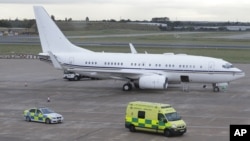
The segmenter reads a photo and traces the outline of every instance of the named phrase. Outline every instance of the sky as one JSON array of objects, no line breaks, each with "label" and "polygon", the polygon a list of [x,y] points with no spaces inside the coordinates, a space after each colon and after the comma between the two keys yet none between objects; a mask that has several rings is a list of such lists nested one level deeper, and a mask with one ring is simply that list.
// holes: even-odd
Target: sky
[{"label": "sky", "polygon": [[54,15],[56,19],[60,19],[71,18],[74,20],[85,20],[87,16],[91,20],[108,20],[112,19],[119,20],[123,19],[138,20],[150,20],[154,17],[169,17],[171,21],[219,21],[242,22],[250,22],[250,0],[181,0],[0,0],[0,19],[34,19],[33,6],[36,5],[43,6],[47,11],[50,15]]}]

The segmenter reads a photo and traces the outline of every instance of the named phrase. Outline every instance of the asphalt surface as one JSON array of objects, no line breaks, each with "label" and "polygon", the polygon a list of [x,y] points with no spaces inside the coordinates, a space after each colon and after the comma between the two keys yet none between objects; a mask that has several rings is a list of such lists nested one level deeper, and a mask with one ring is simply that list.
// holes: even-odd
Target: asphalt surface
[{"label": "asphalt surface", "polygon": [[[246,77],[232,82],[227,90],[223,92],[217,93],[212,92],[212,87],[208,86],[206,89],[202,88],[202,84],[189,85],[189,92],[183,92],[181,87],[175,86],[165,90],[135,90],[128,92],[122,91],[122,86],[125,82],[110,80],[94,80],[84,79],[77,82],[62,80],[62,72],[54,69],[51,65],[36,60],[12,59],[6,60],[0,58],[0,141],[41,141],[133,141],[156,141],[160,140],[183,141],[229,141],[229,124],[250,124],[250,109],[249,105],[250,97],[250,64],[234,64],[246,73]],[[143,132],[130,133],[124,126],[125,109],[128,102],[136,100],[158,102],[171,104],[179,113],[187,124],[187,132],[182,136],[167,138],[160,134],[155,134]],[[26,122],[23,117],[23,110],[33,107],[38,107],[41,106],[47,106],[64,116],[64,123],[47,125],[42,123]],[[50,97],[51,102],[47,102],[47,97]]]}]

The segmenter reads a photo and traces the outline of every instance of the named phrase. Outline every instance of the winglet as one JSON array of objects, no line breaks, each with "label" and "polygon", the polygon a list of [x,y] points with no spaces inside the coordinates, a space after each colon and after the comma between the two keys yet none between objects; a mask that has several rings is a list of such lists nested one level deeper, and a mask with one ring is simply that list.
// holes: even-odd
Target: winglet
[{"label": "winglet", "polygon": [[137,54],[137,52],[132,43],[129,43],[130,49],[132,54]]},{"label": "winglet", "polygon": [[48,51],[49,55],[54,67],[57,69],[63,69],[59,62],[58,61],[52,53],[52,52],[49,51],[49,53]]}]

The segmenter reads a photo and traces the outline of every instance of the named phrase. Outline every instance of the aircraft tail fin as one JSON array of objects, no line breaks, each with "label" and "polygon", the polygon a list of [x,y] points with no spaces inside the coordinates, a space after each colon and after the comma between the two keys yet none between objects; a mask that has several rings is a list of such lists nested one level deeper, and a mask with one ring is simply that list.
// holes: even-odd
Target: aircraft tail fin
[{"label": "aircraft tail fin", "polygon": [[36,19],[37,26],[39,34],[42,47],[42,51],[47,54],[50,50],[53,53],[59,53],[68,52],[66,53],[75,52],[92,52],[92,51],[78,47],[72,44],[64,35],[51,18],[43,7],[39,6],[34,6],[34,11]]}]

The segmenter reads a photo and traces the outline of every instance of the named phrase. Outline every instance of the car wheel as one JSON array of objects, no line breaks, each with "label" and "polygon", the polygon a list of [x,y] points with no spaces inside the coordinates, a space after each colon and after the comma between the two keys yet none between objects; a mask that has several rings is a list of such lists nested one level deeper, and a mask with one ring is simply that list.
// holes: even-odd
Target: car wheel
[{"label": "car wheel", "polygon": [[78,76],[76,76],[72,79],[75,81],[78,81]]},{"label": "car wheel", "polygon": [[47,118],[45,121],[46,124],[50,124],[51,123],[50,119]]},{"label": "car wheel", "polygon": [[26,121],[28,122],[32,121],[31,120],[29,116],[26,116]]}]

